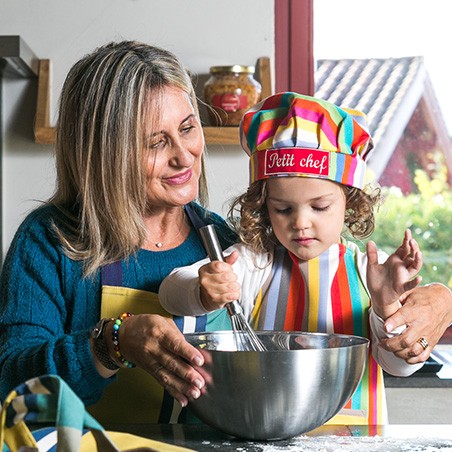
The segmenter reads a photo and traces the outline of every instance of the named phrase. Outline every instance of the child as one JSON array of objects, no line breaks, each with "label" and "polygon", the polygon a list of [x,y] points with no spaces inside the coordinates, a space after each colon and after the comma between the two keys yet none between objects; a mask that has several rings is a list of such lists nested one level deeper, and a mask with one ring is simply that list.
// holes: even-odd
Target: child
[{"label": "child", "polygon": [[365,161],[373,147],[364,115],[358,111],[341,108],[323,100],[288,92],[274,95],[262,101],[244,115],[241,125],[241,144],[250,157],[250,188],[232,204],[230,216],[233,220],[236,209],[240,211],[240,219],[235,221],[241,243],[226,249],[226,262],[210,262],[206,259],[194,265],[174,270],[160,287],[159,298],[164,308],[176,315],[199,315],[225,306],[228,302],[239,298],[246,316],[251,318],[257,330],[298,331],[351,334],[370,338],[372,344],[365,374],[357,390],[340,415],[334,417],[330,423],[366,424],[373,425],[387,423],[382,368],[391,374],[405,376],[417,370],[422,364],[412,365],[379,347],[379,339],[391,336],[383,330],[383,321],[400,308],[399,296],[420,282],[420,276],[415,277],[423,264],[418,245],[408,230],[400,247],[389,257],[377,252],[375,244],[369,241],[366,254],[341,235],[345,225],[354,238],[368,237],[374,229],[374,207],[379,200],[379,190],[364,189]]}]

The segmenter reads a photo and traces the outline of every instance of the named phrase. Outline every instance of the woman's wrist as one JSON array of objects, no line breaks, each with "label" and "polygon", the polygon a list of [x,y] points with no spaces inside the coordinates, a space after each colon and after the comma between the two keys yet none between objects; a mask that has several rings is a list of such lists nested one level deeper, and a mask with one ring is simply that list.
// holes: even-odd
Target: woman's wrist
[{"label": "woman's wrist", "polygon": [[120,329],[126,319],[133,315],[129,313],[123,313],[117,318],[105,318],[100,320],[93,329],[90,340],[92,353],[95,359],[96,368],[102,376],[109,377],[122,368],[131,368],[136,366],[125,358],[121,350],[119,335]]},{"label": "woman's wrist", "polygon": [[111,342],[113,346],[113,351],[115,360],[119,363],[120,367],[131,368],[135,367],[135,364],[126,359],[121,350],[119,335],[120,330],[123,324],[126,319],[133,316],[133,314],[127,312],[123,312],[118,318],[114,319],[112,323]]},{"label": "woman's wrist", "polygon": [[115,319],[105,318],[99,321],[91,332],[90,339],[90,345],[96,368],[98,370],[99,374],[106,378],[112,376],[120,367],[112,357],[108,344],[111,333],[108,330],[109,323],[112,323]]},{"label": "woman's wrist", "polygon": [[371,304],[373,310],[377,316],[384,320],[385,320],[397,312],[400,308],[402,306],[399,300],[397,300],[394,302],[388,305],[384,305],[383,302],[381,305],[377,305],[372,298]]}]

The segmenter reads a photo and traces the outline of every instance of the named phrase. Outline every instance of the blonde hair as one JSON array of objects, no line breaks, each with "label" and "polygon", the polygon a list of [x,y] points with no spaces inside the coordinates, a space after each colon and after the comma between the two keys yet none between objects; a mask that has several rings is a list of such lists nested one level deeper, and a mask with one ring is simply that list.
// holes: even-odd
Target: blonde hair
[{"label": "blonde hair", "polygon": [[[278,242],[273,232],[266,203],[267,195],[267,180],[258,180],[250,185],[247,191],[232,201],[228,216],[229,223],[239,236],[240,241],[250,247],[254,252],[270,252]],[[374,208],[380,204],[381,198],[381,192],[380,188],[369,185],[362,190],[340,184],[346,196],[346,205],[344,223],[351,235],[355,238],[365,238],[371,235],[375,226]]]},{"label": "blonde hair", "polygon": [[[101,266],[129,256],[139,249],[145,236],[143,217],[146,210],[146,184],[143,161],[143,152],[145,135],[144,127],[150,113],[157,118],[159,114],[158,101],[163,88],[170,86],[176,87],[187,93],[198,116],[197,100],[189,73],[172,53],[160,48],[133,41],[123,41],[102,46],[84,57],[71,68],[63,86],[59,106],[59,118],[57,123],[56,154],[57,188],[50,202],[58,208],[62,215],[52,223],[68,257],[84,261],[85,276],[92,274]],[[199,187],[199,200],[203,205],[208,200],[203,159]],[[149,112],[150,97],[155,100],[155,111]]]}]

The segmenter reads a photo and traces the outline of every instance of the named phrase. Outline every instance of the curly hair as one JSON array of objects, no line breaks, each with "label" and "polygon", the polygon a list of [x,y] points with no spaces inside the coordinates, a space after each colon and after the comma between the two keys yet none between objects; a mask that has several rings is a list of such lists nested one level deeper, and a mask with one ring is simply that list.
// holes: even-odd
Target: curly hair
[{"label": "curly hair", "polygon": [[[267,180],[259,180],[250,185],[247,191],[233,200],[228,215],[228,219],[231,226],[236,232],[241,242],[247,245],[255,252],[269,252],[278,241],[275,236],[271,225],[266,202],[267,196]],[[375,218],[374,214],[375,208],[379,206],[381,201],[381,188],[368,184],[363,190],[353,187],[341,185],[346,197],[346,203],[344,225],[353,237],[359,239],[369,237],[375,229]]]}]

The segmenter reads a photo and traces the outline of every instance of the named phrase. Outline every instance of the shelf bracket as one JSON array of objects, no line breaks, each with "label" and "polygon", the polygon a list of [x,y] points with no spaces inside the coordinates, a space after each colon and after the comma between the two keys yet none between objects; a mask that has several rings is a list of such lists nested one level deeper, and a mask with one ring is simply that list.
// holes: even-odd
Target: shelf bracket
[{"label": "shelf bracket", "polygon": [[42,59],[39,61],[38,80],[38,89],[36,115],[35,119],[34,130],[35,142],[41,144],[54,144],[56,136],[56,128],[50,125],[50,79],[51,61],[48,59]]},{"label": "shelf bracket", "polygon": [[269,57],[262,57],[258,59],[259,77],[262,89],[261,94],[261,99],[264,99],[269,96],[273,94],[273,90],[272,86],[271,75],[270,61]]}]

